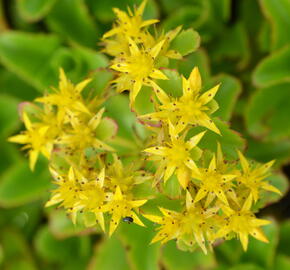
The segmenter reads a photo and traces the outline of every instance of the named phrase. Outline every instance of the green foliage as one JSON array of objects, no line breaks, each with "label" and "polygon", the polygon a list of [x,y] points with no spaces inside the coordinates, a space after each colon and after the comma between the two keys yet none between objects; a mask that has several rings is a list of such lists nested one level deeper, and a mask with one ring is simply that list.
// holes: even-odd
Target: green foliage
[{"label": "green foliage", "polygon": [[[0,175],[0,268],[22,270],[51,269],[154,270],[191,270],[195,269],[230,270],[283,270],[290,269],[290,221],[275,222],[265,228],[270,244],[265,244],[251,239],[248,252],[244,253],[239,243],[234,240],[227,241],[215,247],[213,252],[205,255],[198,250],[192,253],[178,249],[175,242],[171,241],[164,246],[157,244],[149,245],[155,225],[149,222],[146,229],[124,223],[115,235],[108,240],[96,226],[86,229],[78,224],[74,226],[62,210],[42,209],[51,185],[51,180],[44,161],[38,162],[34,174],[29,170],[27,160],[23,158],[16,147],[7,142],[7,137],[18,131],[21,125],[17,112],[19,102],[30,101],[57,84],[59,66],[63,67],[71,79],[78,81],[90,75],[93,79],[89,87],[99,96],[112,78],[112,74],[104,68],[108,63],[108,58],[98,51],[102,34],[109,29],[114,18],[112,7],[124,9],[129,5],[140,4],[139,0],[109,0],[105,1],[85,0],[0,0],[0,132],[1,154]],[[169,47],[185,55],[182,61],[170,60],[169,69],[163,72],[169,77],[169,81],[160,81],[160,87],[174,96],[181,92],[181,83],[176,70],[187,77],[194,66],[198,66],[205,86],[203,90],[222,82],[216,98],[220,108],[213,114],[223,137],[208,130],[200,144],[215,152],[216,148],[215,140],[221,141],[226,158],[237,159],[234,150],[246,148],[247,156],[260,162],[276,159],[275,172],[270,178],[272,184],[285,195],[288,189],[288,180],[282,172],[282,167],[289,162],[290,152],[290,84],[289,80],[290,68],[290,2],[286,0],[235,1],[227,0],[150,0],[143,15],[147,20],[158,16],[167,30],[183,24],[183,29]],[[146,135],[146,131],[129,108],[126,93],[116,96],[107,93],[109,98],[106,102],[105,120],[100,126],[99,134],[108,138],[115,135],[117,144],[113,146],[121,153],[130,152],[137,155],[141,149],[140,144]],[[177,209],[177,203],[170,198],[178,198],[180,194],[176,178],[172,177],[163,187],[168,198],[157,198],[143,207],[153,213],[155,204],[171,209]],[[141,113],[152,111],[151,95],[144,86],[136,99],[136,109]],[[267,206],[278,201],[280,196],[267,193],[259,205]],[[148,187],[144,186],[135,193],[145,192]],[[228,121],[239,134],[228,127]]]}]

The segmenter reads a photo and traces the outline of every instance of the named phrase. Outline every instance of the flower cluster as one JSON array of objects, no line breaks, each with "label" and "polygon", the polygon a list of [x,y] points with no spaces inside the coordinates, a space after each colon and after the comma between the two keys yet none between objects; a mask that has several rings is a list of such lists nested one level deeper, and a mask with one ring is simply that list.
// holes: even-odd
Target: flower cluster
[{"label": "flower cluster", "polygon": [[[160,87],[162,81],[170,79],[165,68],[171,59],[181,59],[183,54],[171,48],[171,43],[180,34],[181,26],[168,33],[151,35],[150,26],[159,21],[154,19],[143,21],[142,16],[146,2],[145,1],[133,11],[124,12],[118,9],[114,9],[117,19],[112,29],[103,36],[104,51],[112,57],[110,68],[115,77],[110,84],[110,91],[116,95],[128,89],[131,109],[137,114],[138,121],[148,130],[148,135],[142,142],[143,151],[138,155],[118,153],[113,145],[118,126],[113,119],[106,117],[106,106],[104,102],[109,96],[93,97],[84,93],[91,80],[85,80],[75,85],[71,83],[61,68],[59,86],[31,103],[21,105],[21,116],[25,125],[26,131],[9,138],[9,141],[24,144],[23,149],[28,151],[32,171],[41,152],[49,161],[49,167],[55,186],[51,198],[45,206],[57,205],[64,208],[74,223],[83,221],[86,226],[93,226],[97,223],[104,232],[109,223],[109,236],[115,231],[121,220],[144,226],[141,216],[159,224],[158,231],[152,242],[165,242],[175,239],[181,249],[191,250],[198,246],[206,253],[218,239],[238,238],[246,251],[249,235],[267,243],[267,240],[260,227],[269,223],[269,221],[257,218],[253,210],[265,190],[281,194],[278,189],[268,183],[269,171],[274,162],[269,162],[263,165],[249,163],[240,151],[236,152],[237,160],[224,158],[222,150],[223,145],[216,141],[216,150],[208,147],[208,136],[212,134],[221,139],[224,135],[212,114],[219,108],[214,98],[219,89],[219,85],[205,90],[202,86],[201,74],[196,66],[187,78],[178,75],[181,91],[174,96],[166,87]],[[141,209],[148,200],[160,196],[170,196],[165,192],[168,181],[173,183],[179,198],[173,198],[179,206],[174,211],[155,204],[155,210],[160,210],[159,215]],[[137,112],[136,97],[145,87],[151,92],[152,111],[142,115]]]}]

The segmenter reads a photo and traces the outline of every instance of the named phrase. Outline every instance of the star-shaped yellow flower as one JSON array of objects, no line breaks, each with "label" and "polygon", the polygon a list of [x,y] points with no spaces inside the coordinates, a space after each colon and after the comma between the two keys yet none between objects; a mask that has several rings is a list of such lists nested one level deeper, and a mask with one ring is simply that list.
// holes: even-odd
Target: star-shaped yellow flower
[{"label": "star-shaped yellow flower", "polygon": [[225,191],[228,190],[228,184],[226,189],[225,185],[229,183],[238,176],[235,174],[225,174],[217,169],[217,165],[216,158],[215,154],[214,154],[208,168],[200,168],[192,172],[192,176],[199,181],[199,189],[195,197],[194,202],[197,202],[206,197],[205,208],[217,197],[219,200],[228,205],[228,200],[226,194],[225,196]]},{"label": "star-shaped yellow flower", "polygon": [[169,118],[173,124],[177,126],[177,130],[180,132],[188,125],[201,126],[205,127],[218,134],[220,134],[220,132],[213,121],[210,117],[211,114],[218,109],[218,105],[213,99],[219,88],[219,85],[201,94],[201,77],[197,67],[192,70],[188,80],[182,76],[183,88],[183,94],[180,98],[169,97],[156,83],[154,87],[156,95],[161,104],[158,105],[158,111],[156,112],[147,114],[139,117],[141,119],[148,119],[158,121],[167,121]]},{"label": "star-shaped yellow flower", "polygon": [[32,123],[29,118],[25,111],[22,115],[24,123],[26,130],[20,134],[8,138],[8,141],[21,144],[26,144],[22,149],[24,150],[28,150],[29,156],[29,161],[30,169],[33,171],[40,152],[47,158],[49,158],[53,147],[53,142],[48,134],[49,126],[41,123]]},{"label": "star-shaped yellow flower", "polygon": [[162,225],[156,230],[160,230],[158,232],[152,240],[151,243],[155,243],[156,242],[161,241],[162,244],[165,243],[170,240],[178,238],[180,234],[180,226],[182,215],[181,213],[159,207],[159,209],[163,215],[162,217],[160,216],[145,214],[143,216],[148,219],[157,224]]},{"label": "star-shaped yellow flower", "polygon": [[58,187],[51,192],[54,194],[50,200],[46,203],[46,207],[56,204],[61,203],[59,207],[63,206],[71,216],[73,222],[75,225],[78,212],[89,212],[93,213],[101,228],[105,231],[104,220],[103,214],[101,209],[105,201],[107,201],[108,196],[103,187],[105,178],[105,170],[103,169],[99,172],[98,176],[93,180],[89,180],[82,175],[77,169],[70,167],[69,171],[66,176],[60,174],[55,170],[50,167],[50,171],[53,176],[55,180],[54,182]]},{"label": "star-shaped yellow flower", "polygon": [[80,113],[91,114],[84,103],[81,93],[83,90],[91,80],[91,79],[84,80],[76,85],[73,85],[67,78],[63,70],[64,69],[60,69],[60,80],[59,84],[58,89],[53,88],[55,93],[51,94],[47,94],[46,96],[35,99],[38,102],[57,106],[57,116],[59,123],[65,122],[69,122],[72,115],[77,115]]},{"label": "star-shaped yellow flower", "polygon": [[269,242],[265,236],[262,231],[259,227],[270,223],[270,221],[261,219],[257,219],[254,214],[250,211],[252,203],[252,195],[249,196],[245,201],[241,209],[237,210],[232,210],[229,206],[223,205],[222,209],[226,216],[225,223],[222,227],[217,234],[219,237],[223,237],[233,232],[238,236],[240,240],[244,250],[246,251],[248,246],[248,236],[251,235],[255,238],[263,242]]},{"label": "star-shaped yellow flower", "polygon": [[187,141],[185,141],[185,137],[186,133],[183,133],[183,135],[179,136],[177,130],[169,120],[169,128],[170,140],[166,142],[162,145],[148,148],[144,150],[144,152],[160,157],[161,162],[160,167],[164,169],[164,179],[165,183],[175,172],[181,186],[185,189],[187,186],[190,178],[191,170],[195,171],[197,167],[194,161],[200,157],[201,151],[197,146],[197,145],[202,138],[206,132],[202,132],[192,137]]},{"label": "star-shaped yellow flower", "polygon": [[117,186],[116,189],[115,193],[112,200],[102,207],[102,212],[109,212],[111,215],[109,234],[111,236],[116,229],[122,217],[123,218],[129,217],[133,219],[133,222],[141,226],[145,226],[134,211],[132,210],[141,206],[147,202],[147,200],[129,200],[124,196],[123,195],[119,186]]},{"label": "star-shaped yellow flower", "polygon": [[73,118],[71,119],[72,129],[68,131],[58,139],[58,143],[61,144],[67,145],[74,149],[83,150],[89,147],[93,147],[100,150],[113,151],[115,150],[108,145],[97,138],[96,129],[99,125],[101,121],[104,112],[104,108],[101,108],[88,122]]},{"label": "star-shaped yellow flower", "polygon": [[103,39],[106,39],[117,34],[120,34],[125,35],[129,37],[136,38],[140,37],[141,32],[143,28],[150,25],[158,22],[159,20],[155,19],[147,20],[143,21],[142,17],[147,1],[148,0],[146,0],[141,3],[141,5],[135,10],[134,15],[130,9],[128,10],[129,14],[116,8],[113,9],[113,10],[117,17],[117,25],[103,35]]},{"label": "star-shaped yellow flower", "polygon": [[123,164],[116,154],[113,154],[113,158],[114,160],[113,164],[107,166],[106,177],[107,181],[106,182],[106,187],[111,190],[112,190],[117,186],[119,186],[122,192],[128,194],[135,185],[138,185],[153,178],[152,175],[151,175],[144,170],[137,170],[138,166],[138,162],[130,163],[129,165],[125,166]]},{"label": "star-shaped yellow flower", "polygon": [[156,59],[162,47],[164,40],[161,41],[152,48],[148,49],[140,48],[138,46],[132,39],[128,38],[129,42],[129,47],[130,53],[121,58],[116,63],[111,66],[111,68],[119,72],[119,76],[116,80],[112,81],[117,84],[117,91],[121,92],[125,90],[130,90],[130,104],[133,105],[136,97],[141,89],[142,85],[152,85],[153,79],[160,79],[164,80],[167,79],[166,75],[161,72],[156,65]]},{"label": "star-shaped yellow flower", "polygon": [[241,152],[239,150],[238,154],[239,156],[242,169],[242,174],[238,177],[237,181],[238,181],[250,189],[250,192],[252,195],[254,202],[258,202],[257,201],[259,197],[259,192],[262,190],[272,191],[281,195],[281,192],[275,187],[269,184],[265,179],[266,178],[270,175],[268,172],[271,167],[274,163],[276,161],[271,161],[267,163],[262,165],[258,165],[257,167],[253,168],[250,167],[250,165],[247,160]]}]

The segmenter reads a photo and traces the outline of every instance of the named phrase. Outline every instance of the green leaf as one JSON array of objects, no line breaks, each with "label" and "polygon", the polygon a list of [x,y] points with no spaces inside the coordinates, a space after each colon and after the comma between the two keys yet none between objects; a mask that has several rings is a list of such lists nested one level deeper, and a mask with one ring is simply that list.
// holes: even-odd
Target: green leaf
[{"label": "green leaf", "polygon": [[16,74],[25,81],[29,83],[42,92],[49,86],[54,85],[57,81],[57,75],[58,71],[50,69],[50,60],[57,49],[60,45],[59,39],[53,35],[35,34],[13,31],[2,33],[0,39],[0,60],[5,67]]},{"label": "green leaf", "polygon": [[261,0],[260,3],[263,13],[270,23],[272,28],[272,33],[271,38],[272,36],[271,44],[272,50],[275,50],[281,48],[285,45],[289,44],[290,40],[289,32],[290,30],[290,19],[289,15],[290,9],[290,2],[287,0],[282,0],[278,1],[274,0]]},{"label": "green leaf", "polygon": [[154,106],[152,102],[151,103],[151,99],[154,95],[151,87],[142,87],[141,91],[138,94],[135,100],[134,109],[136,111],[137,115],[142,115],[148,113],[154,112]]},{"label": "green leaf", "polygon": [[126,253],[120,241],[114,235],[108,239],[104,240],[98,247],[97,245],[96,251],[92,258],[92,260],[90,264],[90,270],[110,270],[114,269],[123,270],[128,270],[132,269],[130,268],[126,258]]},{"label": "green leaf", "polygon": [[[244,252],[240,243],[237,239],[232,239],[223,242],[216,246],[214,249],[217,261],[229,265],[235,265],[239,263],[241,257]],[[226,269],[229,267],[228,265]],[[235,252],[232,251],[234,250]]]},{"label": "green leaf", "polygon": [[[196,0],[192,0],[187,3],[179,3],[182,1],[177,1],[179,2],[172,5],[168,2],[164,4],[166,8],[171,5],[173,9],[169,13],[167,18],[165,19],[163,24],[166,31],[174,28],[180,25],[182,25],[187,28],[191,27],[197,29],[205,23],[209,17],[209,12],[210,6],[208,0],[202,1]],[[181,6],[173,8],[174,5]]]},{"label": "green leaf", "polygon": [[255,69],[253,73],[253,80],[256,85],[260,87],[265,87],[281,82],[290,80],[290,69],[289,65],[290,57],[290,47],[288,46],[278,51],[273,53],[269,56],[263,59],[258,65]]},{"label": "green leaf", "polygon": [[1,245],[3,249],[4,253],[4,262],[7,267],[6,269],[13,269],[33,270],[37,269],[34,261],[30,252],[31,251],[28,244],[25,239],[21,233],[11,228],[6,228],[1,230],[0,239]]},{"label": "green leaf", "polygon": [[114,142],[115,143],[121,145],[123,144],[124,147],[127,148],[127,151],[134,151],[140,153],[143,146],[141,145],[138,146],[136,139],[136,136],[143,139],[147,136],[147,132],[143,126],[138,121],[134,113],[130,109],[128,96],[122,94],[110,97],[105,103],[106,112],[105,115],[110,117],[116,121],[118,125],[118,130],[117,137]]},{"label": "green leaf", "polygon": [[217,68],[225,71],[223,65],[225,60],[231,59],[236,61],[230,66],[231,70],[234,64],[237,69],[243,69],[248,63],[250,59],[250,53],[249,42],[247,34],[245,27],[243,23],[239,23],[224,31],[219,39],[219,42],[215,43],[210,53],[211,59],[217,64]]},{"label": "green leaf", "polygon": [[280,231],[280,240],[277,248],[279,253],[290,257],[289,243],[290,231],[290,221],[288,220],[281,224]]},{"label": "green leaf", "polygon": [[276,160],[275,165],[278,166],[288,161],[290,157],[290,142],[287,140],[276,142],[262,142],[264,141],[254,139],[249,137],[247,140],[248,147],[246,152],[247,156],[260,162],[264,163],[274,159]]},{"label": "green leaf", "polygon": [[226,159],[237,159],[237,154],[236,150],[241,149],[241,150],[245,147],[245,142],[238,132],[231,130],[227,124],[218,119],[214,119],[215,124],[220,129],[221,135],[215,133],[202,127],[197,127],[190,131],[188,136],[194,135],[202,131],[207,130],[206,133],[198,145],[202,149],[206,149],[216,153],[217,146],[217,142],[221,143],[222,150],[224,154]]},{"label": "green leaf", "polygon": [[82,260],[84,265],[90,254],[91,245],[90,244],[90,240],[87,236],[77,237],[73,237],[65,239],[60,240],[55,238],[51,233],[47,226],[44,226],[39,229],[34,239],[34,243],[36,252],[44,261],[51,262],[55,262],[68,264],[68,262],[72,260],[75,262]]},{"label": "green leaf", "polygon": [[87,47],[95,48],[98,40],[98,31],[96,26],[93,20],[90,16],[87,8],[83,0],[63,0],[61,1],[57,1],[53,8],[46,18],[49,28],[53,31],[57,33],[71,41]]},{"label": "green leaf", "polygon": [[192,29],[186,29],[188,30],[183,30],[172,42],[170,45],[170,49],[176,50],[177,51],[182,55],[184,56],[189,54],[197,50],[200,44],[200,37],[198,33]]},{"label": "green leaf", "polygon": [[[54,210],[49,213],[48,218],[49,216],[49,227],[51,232],[56,238],[61,239],[79,235],[82,233],[86,232],[86,228],[83,225],[79,224],[74,225],[71,220],[66,214],[67,213],[63,210]],[[91,228],[90,231],[92,231]]]},{"label": "green leaf", "polygon": [[209,253],[206,255],[201,251],[188,252],[177,249],[176,244],[173,240],[164,245],[162,251],[162,255],[161,260],[163,264],[167,270],[181,270],[204,269],[212,269],[216,265],[213,253]]},{"label": "green leaf", "polygon": [[26,20],[30,22],[38,21],[39,20],[46,16],[54,4],[55,4],[56,0],[17,0],[17,7],[21,16]]},{"label": "green leaf", "polygon": [[281,173],[273,173],[273,174],[268,177],[267,176],[267,181],[276,188],[281,191],[282,195],[272,192],[263,191],[261,197],[261,198],[255,206],[256,209],[259,209],[274,203],[280,200],[286,193],[289,189],[289,183],[287,177]]},{"label": "green leaf", "polygon": [[154,227],[151,225],[146,228],[139,226],[133,223],[129,224],[123,223],[119,232],[120,238],[127,251],[128,258],[132,269],[145,270],[158,270],[159,244],[151,244],[150,246],[150,242],[154,235]]},{"label": "green leaf", "polygon": [[225,74],[217,76],[214,80],[215,84],[220,83],[221,83],[220,87],[215,97],[215,99],[219,105],[219,109],[212,115],[220,117],[221,119],[225,121],[229,121],[231,119],[238,97],[241,92],[241,88],[242,88],[240,81],[234,77],[231,76],[226,74]]},{"label": "green leaf", "polygon": [[264,230],[266,237],[269,239],[269,243],[264,243],[252,237],[250,239],[248,249],[242,256],[241,261],[244,262],[250,263],[254,263],[258,265],[264,269],[270,269],[273,265],[276,252],[277,245],[279,240],[279,229],[278,225],[274,222],[271,223],[271,224],[263,227],[263,232]]},{"label": "green leaf", "polygon": [[247,263],[243,264],[239,264],[234,266],[228,269],[231,270],[246,270],[244,269],[249,270],[264,270],[264,268],[262,268],[254,264],[250,263]]},{"label": "green leaf", "polygon": [[188,78],[193,68],[196,66],[198,67],[203,81],[208,81],[210,78],[210,69],[208,56],[204,49],[198,49],[198,50],[185,57],[182,61],[178,60],[174,60],[174,61],[170,66],[170,68],[173,68],[178,70],[180,74],[182,74],[187,78]]},{"label": "green leaf", "polygon": [[0,95],[0,135],[1,139],[6,137],[12,133],[20,126],[20,122],[18,118],[18,106],[19,100],[10,96],[6,95]]},{"label": "green leaf", "polygon": [[[273,269],[286,270],[290,269],[290,257],[288,256],[286,256],[278,254],[275,258],[274,266]],[[289,243],[286,244],[289,246]]]},{"label": "green leaf", "polygon": [[38,199],[42,197],[51,185],[50,181],[50,177],[47,168],[47,161],[39,160],[36,167],[34,172],[30,171],[27,161],[20,161],[16,163],[5,172],[2,176],[0,184],[0,205],[3,207],[13,207],[27,203]]},{"label": "green leaf", "polygon": [[256,137],[260,137],[269,140],[280,140],[289,136],[290,132],[289,120],[290,108],[290,93],[289,91],[290,83],[282,83],[275,85],[271,86],[258,90],[253,94],[251,99],[247,107],[245,116],[246,120],[246,126],[250,134]]},{"label": "green leaf", "polygon": [[13,73],[3,69],[4,70],[0,69],[0,83],[1,87],[0,91],[1,93],[9,95],[19,99],[20,100],[31,100],[35,98],[39,94],[36,89],[22,80],[17,76]]},{"label": "green leaf", "polygon": [[163,72],[168,78],[168,80],[160,80],[159,79],[158,84],[166,93],[175,97],[177,97],[181,96],[183,92],[182,87],[182,82],[181,77],[177,71],[175,70],[168,69],[164,69]]},{"label": "green leaf", "polygon": [[99,125],[96,130],[96,137],[102,140],[103,141],[107,141],[113,139],[116,135],[118,130],[118,126],[116,122],[112,119],[107,117],[104,117],[101,121]]},{"label": "green leaf", "polygon": [[171,199],[175,199],[180,197],[181,195],[181,187],[176,176],[174,175],[168,179],[166,183],[163,182],[163,188],[164,194],[170,198]]}]

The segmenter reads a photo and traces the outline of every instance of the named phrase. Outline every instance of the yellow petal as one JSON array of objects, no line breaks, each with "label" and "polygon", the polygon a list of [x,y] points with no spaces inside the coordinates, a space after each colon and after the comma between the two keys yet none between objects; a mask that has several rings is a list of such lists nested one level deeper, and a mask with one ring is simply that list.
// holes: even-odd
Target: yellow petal
[{"label": "yellow petal", "polygon": [[142,28],[149,25],[154,24],[159,22],[159,20],[157,19],[149,19],[151,20],[147,20],[143,22],[142,23],[140,27],[141,28]]},{"label": "yellow petal", "polygon": [[171,177],[174,172],[176,168],[176,166],[174,165],[168,164],[166,170],[165,169],[164,180],[165,182]]},{"label": "yellow petal", "polygon": [[136,201],[131,201],[130,203],[132,207],[132,208],[136,208],[141,206],[147,202],[147,200],[134,200]]},{"label": "yellow petal", "polygon": [[117,227],[120,221],[120,217],[119,216],[115,216],[113,215],[110,221],[109,236],[111,236],[113,234]]},{"label": "yellow petal", "polygon": [[151,49],[150,54],[152,57],[156,58],[160,51],[165,41],[166,40],[163,40],[158,43]]},{"label": "yellow petal", "polygon": [[246,250],[247,252],[248,242],[248,234],[246,233],[239,233],[239,237],[243,248],[245,252]]},{"label": "yellow petal", "polygon": [[199,201],[205,197],[208,193],[208,190],[201,187],[197,193],[195,197],[194,202],[195,203]]},{"label": "yellow petal", "polygon": [[102,230],[105,232],[105,228],[104,219],[103,213],[99,212],[95,213],[96,220],[97,220]]},{"label": "yellow petal", "polygon": [[145,226],[138,216],[137,216],[132,210],[131,215],[133,219],[133,222],[138,225],[144,227],[145,227]]},{"label": "yellow petal", "polygon": [[162,156],[166,156],[166,153],[168,148],[166,147],[156,146],[158,147],[151,147],[144,150],[142,151],[156,155]]},{"label": "yellow petal", "polygon": [[20,135],[16,135],[8,138],[9,143],[10,142],[22,144],[25,144],[29,142],[29,137],[27,135],[21,134]]},{"label": "yellow petal", "polygon": [[157,97],[162,104],[165,104],[170,102],[170,98],[168,96],[155,82],[151,81],[151,84]]},{"label": "yellow petal", "polygon": [[94,138],[93,142],[93,146],[97,148],[98,149],[102,149],[108,151],[113,151],[111,152],[115,151],[114,148],[95,138]]},{"label": "yellow petal", "polygon": [[39,154],[39,151],[35,150],[30,150],[29,153],[29,164],[31,171],[33,171]]},{"label": "yellow petal", "polygon": [[98,183],[99,187],[101,187],[102,188],[104,184],[105,176],[105,168],[102,168],[98,176]]},{"label": "yellow petal", "polygon": [[197,145],[200,141],[206,132],[207,131],[203,131],[196,135],[191,138],[190,139],[187,143],[189,146],[189,148],[190,150],[196,146],[197,146]]},{"label": "yellow petal", "polygon": [[105,110],[105,108],[101,108],[96,115],[92,118],[90,120],[88,124],[89,127],[93,130],[95,130],[99,124],[102,118],[102,116]]},{"label": "yellow petal", "polygon": [[24,115],[22,115],[25,126],[27,130],[31,130],[32,126],[32,124],[28,116],[24,111],[23,114]]},{"label": "yellow petal", "polygon": [[244,156],[239,150],[238,153],[241,165],[244,172],[248,172],[249,170],[249,164],[245,157]]},{"label": "yellow petal", "polygon": [[130,91],[130,106],[132,107],[138,94],[142,87],[142,81],[138,79],[139,80],[137,80],[134,82],[132,91]]},{"label": "yellow petal", "polygon": [[268,240],[261,229],[257,228],[255,229],[251,232],[251,234],[252,236],[257,239],[263,242],[267,243],[269,242]]},{"label": "yellow petal", "polygon": [[193,204],[193,200],[191,195],[187,189],[186,194],[186,208],[187,210],[190,209]]},{"label": "yellow petal", "polygon": [[200,73],[198,67],[194,67],[189,77],[189,81],[191,90],[195,92],[199,92],[201,88],[201,84],[202,84]]},{"label": "yellow petal", "polygon": [[275,187],[267,183],[263,183],[262,188],[268,191],[270,191],[280,194],[278,195],[282,195],[281,191]]},{"label": "yellow petal", "polygon": [[153,70],[150,74],[149,76],[152,78],[156,79],[167,80],[168,80],[168,77],[161,71],[157,69],[153,69]]},{"label": "yellow petal", "polygon": [[216,168],[216,159],[215,154],[214,154],[212,159],[209,165],[209,171],[214,171]]},{"label": "yellow petal", "polygon": [[153,215],[149,215],[145,214],[143,216],[153,222],[160,224],[162,223],[162,217]]},{"label": "yellow petal", "polygon": [[119,186],[117,186],[116,189],[114,196],[114,200],[123,200],[123,196],[121,190]]},{"label": "yellow petal", "polygon": [[220,190],[215,191],[216,196],[224,203],[227,205],[229,205],[227,198],[223,191],[223,190],[220,189]]},{"label": "yellow petal", "polygon": [[190,173],[189,169],[188,169],[184,167],[182,169],[182,167],[177,169],[177,177],[180,184],[183,188],[184,189],[186,189],[190,180]]},{"label": "yellow petal", "polygon": [[88,84],[93,80],[91,79],[87,79],[79,83],[75,86],[75,90],[77,93],[81,93],[82,91],[87,85]]},{"label": "yellow petal", "polygon": [[199,100],[202,104],[206,104],[213,99],[215,95],[218,90],[220,85],[218,85],[216,86],[204,93],[200,96]]}]

